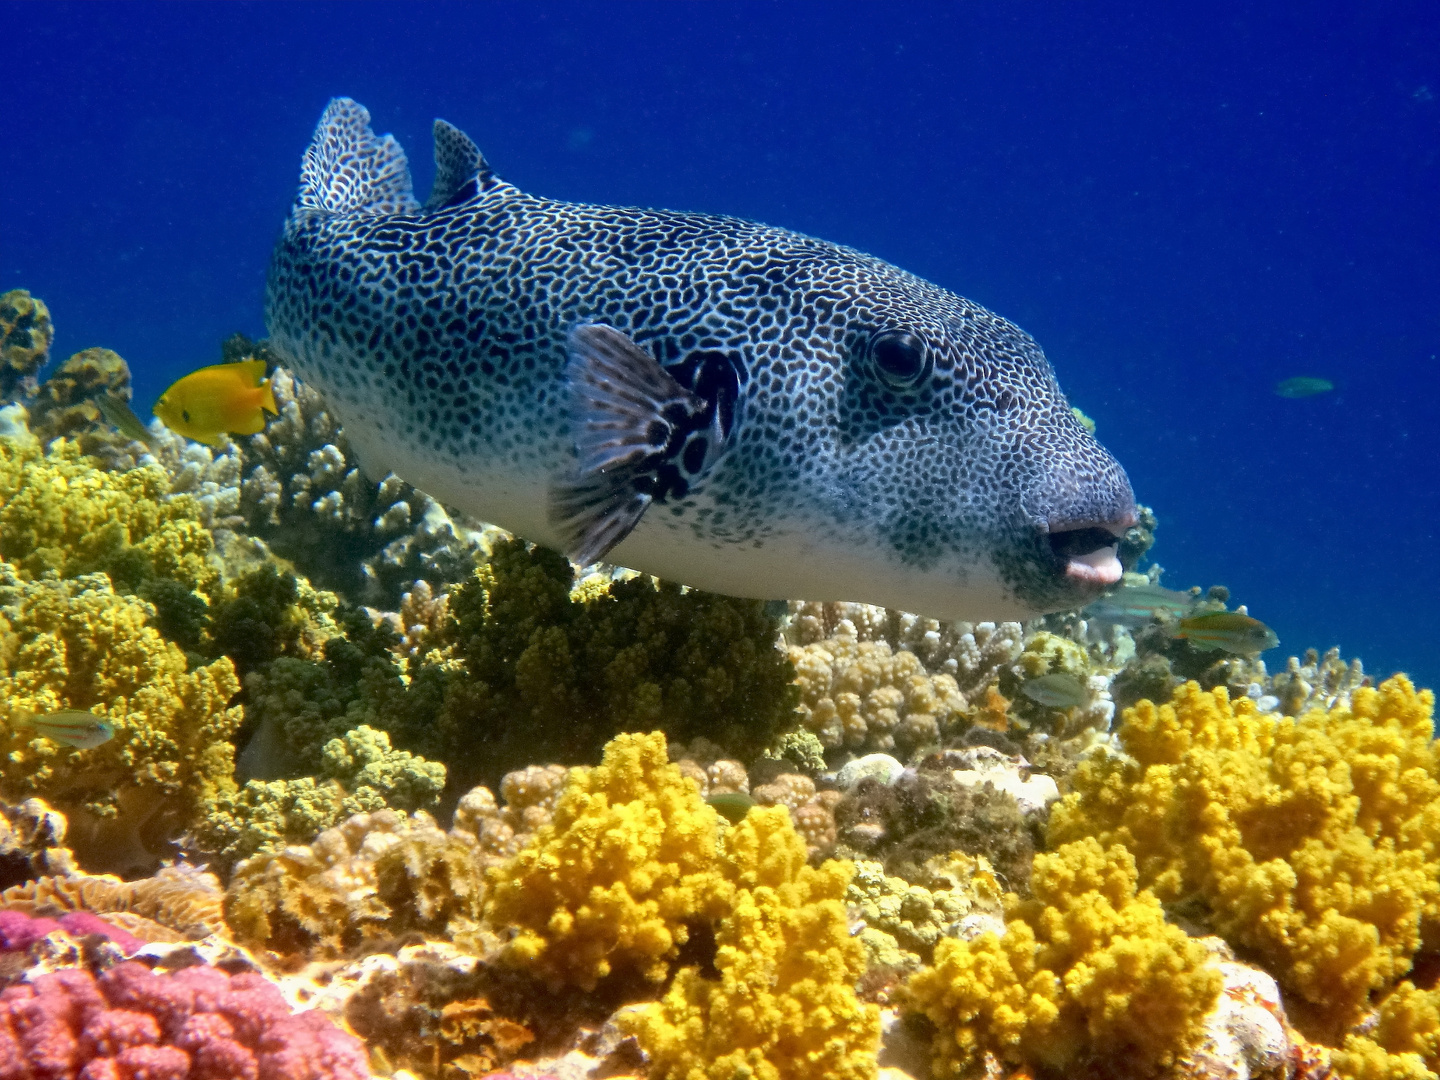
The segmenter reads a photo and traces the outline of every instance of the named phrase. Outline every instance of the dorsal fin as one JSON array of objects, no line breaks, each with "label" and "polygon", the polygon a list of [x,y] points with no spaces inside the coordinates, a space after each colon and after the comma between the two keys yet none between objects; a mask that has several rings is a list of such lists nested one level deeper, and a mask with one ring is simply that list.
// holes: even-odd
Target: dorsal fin
[{"label": "dorsal fin", "polygon": [[295,209],[337,213],[362,212],[380,215],[417,212],[420,206],[415,199],[406,155],[392,135],[376,136],[371,129],[369,112],[349,98],[332,98],[320,120],[302,164],[300,189]]},{"label": "dorsal fin", "polygon": [[425,209],[432,210],[460,201],[463,189],[474,180],[475,186],[473,194],[490,186],[493,172],[475,143],[461,130],[441,119],[436,119],[433,126],[436,173],[431,193],[425,204]]}]

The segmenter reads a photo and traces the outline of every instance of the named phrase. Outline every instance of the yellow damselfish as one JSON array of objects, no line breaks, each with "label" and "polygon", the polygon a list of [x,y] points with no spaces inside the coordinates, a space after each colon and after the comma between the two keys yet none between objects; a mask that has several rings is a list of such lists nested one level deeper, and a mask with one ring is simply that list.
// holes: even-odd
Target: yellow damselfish
[{"label": "yellow damselfish", "polygon": [[203,367],[187,375],[171,385],[156,402],[153,412],[170,429],[188,438],[212,445],[221,445],[225,434],[254,434],[263,430],[266,423],[264,412],[278,413],[270,382],[265,376],[267,364],[262,359]]}]

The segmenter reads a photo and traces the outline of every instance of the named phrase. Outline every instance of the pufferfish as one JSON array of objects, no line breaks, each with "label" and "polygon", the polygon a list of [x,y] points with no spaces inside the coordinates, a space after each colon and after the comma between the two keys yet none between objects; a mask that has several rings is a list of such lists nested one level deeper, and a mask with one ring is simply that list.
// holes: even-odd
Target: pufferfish
[{"label": "pufferfish", "polygon": [[1136,518],[1132,489],[1122,468],[1076,419],[1040,347],[1014,324],[951,292],[857,250],[762,224],[713,215],[559,202],[526,193],[499,178],[467,135],[442,120],[434,123],[436,178],[428,200],[415,199],[405,153],[391,135],[375,136],[363,106],[342,97],[329,103],[303,159],[299,195],[272,256],[266,297],[270,345],[333,406],[366,473],[377,479],[391,471],[440,500],[585,563],[603,559],[689,585],[745,597],[863,601],[940,618],[1020,618],[1083,606],[1121,578],[1116,543]]},{"label": "pufferfish", "polygon": [[267,367],[265,360],[249,360],[203,367],[181,378],[164,391],[153,407],[153,412],[168,428],[190,439],[212,445],[223,444],[225,434],[254,434],[263,430],[266,423],[265,414],[278,412],[269,380],[265,378]]}]

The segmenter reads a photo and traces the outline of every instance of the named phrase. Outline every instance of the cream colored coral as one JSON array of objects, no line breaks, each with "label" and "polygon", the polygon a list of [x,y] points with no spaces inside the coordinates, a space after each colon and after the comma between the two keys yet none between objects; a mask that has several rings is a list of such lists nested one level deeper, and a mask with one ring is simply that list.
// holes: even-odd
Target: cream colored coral
[{"label": "cream colored coral", "polygon": [[803,699],[799,708],[802,725],[817,736],[825,747],[870,751],[899,749],[907,751],[934,741],[962,714],[966,704],[950,675],[930,676],[913,652],[892,650],[888,642],[860,641],[847,632],[818,643],[789,648]]}]

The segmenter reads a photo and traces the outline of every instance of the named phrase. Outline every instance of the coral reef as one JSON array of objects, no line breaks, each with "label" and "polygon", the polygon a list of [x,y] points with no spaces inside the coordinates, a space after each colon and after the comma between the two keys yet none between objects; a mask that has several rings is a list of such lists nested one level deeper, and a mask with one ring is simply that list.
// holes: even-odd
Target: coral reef
[{"label": "coral reef", "polygon": [[908,770],[888,786],[874,778],[863,778],[839,801],[835,810],[839,841],[835,854],[884,862],[887,873],[917,881],[923,866],[932,858],[958,852],[985,856],[1007,888],[1024,892],[1028,886],[1035,845],[1034,830],[1011,793],[998,790],[991,784],[969,784],[956,779],[954,764],[945,754],[924,761],[918,770]]},{"label": "coral reef", "polygon": [[89,348],[74,354],[65,361],[41,384],[29,406],[29,428],[46,445],[61,436],[76,439],[85,453],[91,453],[108,440],[91,438],[92,429],[102,422],[102,414],[93,399],[102,394],[128,403],[131,396],[130,373],[124,359],[109,349]]},{"label": "coral reef", "polygon": [[1440,928],[1440,756],[1432,724],[1433,697],[1397,675],[1379,687],[1354,689],[1349,702],[1294,718],[1259,712],[1254,701],[1187,684],[1163,707],[1145,700],[1125,713],[1117,738],[1125,755],[1098,755],[1075,771],[1072,792],[1052,810],[1048,836],[1053,845],[1089,836],[1130,849],[1139,865],[1140,882],[1259,959],[1292,994],[1291,1013],[1301,1031],[1330,1043],[1360,1020],[1373,994],[1385,990],[1407,972],[1423,936]]},{"label": "coral reef", "polygon": [[361,725],[325,742],[316,775],[277,781],[250,780],[239,791],[223,790],[211,802],[193,834],[195,845],[228,863],[307,839],[353,815],[386,809],[408,811],[435,807],[445,784],[446,766],[391,747],[388,733]]},{"label": "coral reef", "polygon": [[1137,890],[1136,862],[1124,848],[1086,839],[1036,857],[1029,900],[1008,896],[1005,934],[986,933],[969,942],[945,937],[935,947],[934,963],[912,976],[905,991],[911,1008],[925,1015],[935,1027],[934,1076],[957,1077],[980,1064],[987,1052],[1012,1065],[1030,1064],[1073,1074],[1103,1055],[1109,1076],[1145,1076],[1195,1048],[1222,986],[1222,976],[1207,963],[1207,949],[1168,923],[1154,894]]},{"label": "coral reef", "polygon": [[64,845],[68,824],[63,814],[51,808],[43,799],[31,797],[13,806],[0,800],[0,890],[46,875],[66,875],[78,872],[73,853]]},{"label": "coral reef", "polygon": [[[118,595],[102,573],[61,581],[52,572],[28,582],[9,563],[0,563],[0,766],[0,788],[9,800],[41,795],[69,817],[68,839],[83,865],[93,870],[153,867],[171,840],[196,820],[203,805],[232,786],[233,746],[228,740],[240,722],[240,710],[228,704],[240,687],[228,658],[191,668],[182,652],[150,625],[156,609],[140,599]],[[95,711],[114,727],[114,737],[96,747],[84,750],[50,741],[18,724],[24,718],[68,708]]]},{"label": "coral reef", "polygon": [[662,982],[694,926],[711,922],[722,913],[729,893],[719,866],[720,816],[702,800],[695,785],[668,761],[664,735],[617,735],[606,747],[601,766],[573,769],[552,817],[510,861],[488,872],[490,894],[484,914],[492,924],[515,928],[502,957],[553,987],[572,985],[588,990],[613,972],[632,973],[651,985]]},{"label": "coral reef", "polygon": [[53,340],[53,326],[47,306],[24,290],[17,289],[0,294],[0,400],[9,400],[33,392],[36,374],[45,363]]},{"label": "coral reef", "polygon": [[8,888],[0,896],[4,908],[31,914],[79,912],[103,916],[106,920],[149,940],[195,940],[223,930],[223,893],[216,875],[187,864],[163,867],[152,876],[128,882],[111,875],[89,875],[77,871],[65,875],[42,876]]},{"label": "coral reef", "polygon": [[15,1076],[42,1076],[65,1080],[132,1080],[139,1077],[178,1080],[188,1076],[265,1077],[274,1080],[368,1080],[370,1075],[363,1046],[316,1011],[293,1015],[278,990],[258,973],[231,974],[202,964],[167,974],[155,974],[138,961],[116,964],[97,978],[86,970],[64,970],[38,976],[31,982],[13,984],[0,993],[0,1057]]},{"label": "coral reef", "polygon": [[354,816],[320,834],[311,845],[290,845],[279,851],[250,858],[234,869],[226,896],[226,920],[239,941],[279,953],[300,953],[322,958],[342,955],[364,944],[389,941],[409,932],[474,939],[485,893],[477,840],[461,828],[443,832],[423,810],[407,816],[388,809]]},{"label": "coral reef", "polygon": [[792,773],[782,773],[768,783],[754,787],[751,794],[756,804],[764,806],[782,805],[788,809],[797,832],[803,837],[811,855],[829,851],[837,839],[837,829],[833,811],[844,795],[836,790],[817,791],[815,784],[808,776]]},{"label": "coral reef", "polygon": [[463,789],[539,759],[563,762],[592,760],[604,742],[619,731],[659,729],[678,742],[703,734],[739,756],[758,756],[791,721],[796,694],[790,662],[775,646],[776,625],[758,601],[722,597],[640,577],[609,582],[604,589],[573,597],[571,564],[556,553],[511,540],[497,545],[487,566],[450,597],[456,658],[463,662],[465,678],[451,681],[442,722],[448,749],[437,755],[453,765],[455,783]]},{"label": "coral reef", "polygon": [[186,497],[172,497],[165,473],[153,465],[117,474],[100,470],[70,441],[58,441],[42,454],[37,441],[0,440],[0,554],[25,578],[37,578],[50,569],[67,578],[99,572],[108,573],[118,592],[143,592],[144,585],[153,578],[168,579],[200,593],[214,593],[219,572],[210,560],[213,541],[194,503]]},{"label": "coral reef", "polygon": [[739,1075],[771,1080],[870,1080],[877,1074],[879,1010],[859,1001],[853,988],[864,969],[864,948],[850,935],[843,900],[852,872],[848,863],[830,861],[817,868],[807,867],[805,846],[782,809],[756,809],[724,835],[723,873],[735,886],[715,935],[717,978],[705,978],[694,966],[681,969],[662,1001],[621,1016],[621,1026],[635,1035],[650,1061],[647,1075],[654,1080],[728,1080]]},{"label": "coral reef", "polygon": [[789,648],[801,694],[800,713],[804,726],[815,734],[828,750],[876,751],[895,750],[905,755],[920,747],[934,745],[964,719],[966,704],[951,675],[930,676],[914,653],[903,649],[896,651],[885,641],[858,641],[852,622],[845,621],[837,628],[836,635],[819,642]]}]

